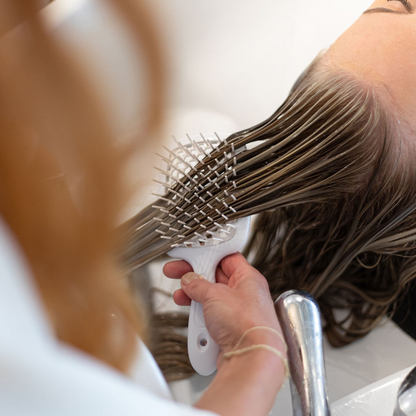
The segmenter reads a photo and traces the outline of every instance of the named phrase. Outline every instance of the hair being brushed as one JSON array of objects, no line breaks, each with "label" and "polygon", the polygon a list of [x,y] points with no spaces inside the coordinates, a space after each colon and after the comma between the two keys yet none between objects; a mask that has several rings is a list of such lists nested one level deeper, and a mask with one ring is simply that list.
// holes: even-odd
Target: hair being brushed
[{"label": "hair being brushed", "polygon": [[[148,206],[124,226],[130,242],[123,255],[124,262],[131,268],[138,267],[171,249],[173,244],[181,244],[195,232],[199,233],[212,224],[208,217],[219,224],[248,215],[259,214],[247,251],[255,267],[268,279],[273,298],[288,289],[304,289],[316,297],[324,317],[328,339],[334,347],[347,344],[367,334],[387,311],[391,310],[416,273],[416,189],[414,171],[406,161],[405,132],[395,120],[393,106],[375,85],[371,85],[349,73],[323,65],[321,60],[317,59],[276,112],[266,121],[246,130],[233,134],[215,148],[184,177],[154,204],[157,208]],[[160,223],[155,217],[160,218],[166,225],[167,239],[160,239]],[[348,309],[348,317],[340,319],[333,314],[336,308]],[[207,165],[212,169],[212,185],[207,188]],[[181,228],[180,233],[168,230],[178,226],[178,219],[189,228]],[[183,197],[174,199],[175,191]]]}]

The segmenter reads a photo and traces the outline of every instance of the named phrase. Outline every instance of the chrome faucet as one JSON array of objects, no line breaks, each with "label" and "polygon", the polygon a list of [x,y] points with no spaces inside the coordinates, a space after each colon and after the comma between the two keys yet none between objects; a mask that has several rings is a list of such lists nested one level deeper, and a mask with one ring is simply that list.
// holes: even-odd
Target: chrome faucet
[{"label": "chrome faucet", "polygon": [[302,291],[291,290],[284,293],[276,300],[275,307],[288,349],[288,361],[291,378],[290,382],[293,412],[293,416],[331,416],[327,398],[326,381],[322,347],[322,330],[319,309],[313,297],[306,292]]},{"label": "chrome faucet", "polygon": [[396,404],[394,411],[393,416],[416,416],[416,367],[414,367],[405,378],[401,384],[398,390]]}]

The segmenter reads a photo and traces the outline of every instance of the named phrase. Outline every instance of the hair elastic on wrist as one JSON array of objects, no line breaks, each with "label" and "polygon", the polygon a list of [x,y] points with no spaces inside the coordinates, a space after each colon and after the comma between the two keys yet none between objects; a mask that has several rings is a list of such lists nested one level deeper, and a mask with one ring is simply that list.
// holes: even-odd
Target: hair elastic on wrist
[{"label": "hair elastic on wrist", "polygon": [[242,342],[245,336],[250,332],[257,329],[263,329],[268,330],[278,335],[282,341],[284,346],[285,352],[287,351],[287,346],[285,341],[282,335],[277,331],[271,328],[263,326],[259,326],[248,329],[242,336],[232,351],[224,354],[224,358],[227,359],[231,358],[233,356],[240,355],[254,350],[261,349],[269,351],[273,353],[279,357],[283,362],[285,366],[285,375],[288,376],[289,372],[288,364],[287,360],[282,352],[275,348],[265,344],[257,344],[237,350],[238,347]]}]

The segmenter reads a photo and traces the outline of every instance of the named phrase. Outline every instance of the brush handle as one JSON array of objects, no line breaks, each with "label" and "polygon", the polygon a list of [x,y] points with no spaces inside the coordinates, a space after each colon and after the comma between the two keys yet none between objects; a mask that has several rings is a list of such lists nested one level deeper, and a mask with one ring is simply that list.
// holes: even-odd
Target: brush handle
[{"label": "brush handle", "polygon": [[[188,328],[188,352],[191,363],[195,370],[200,374],[206,376],[212,374],[216,369],[216,365],[220,349],[212,338],[207,329],[205,323],[202,304],[192,301],[191,305]],[[194,271],[209,281],[215,283],[215,273],[218,263],[225,257],[223,253],[205,252],[202,250],[192,259],[188,259]]]},{"label": "brush handle", "polygon": [[[199,274],[207,280],[214,283],[216,282],[215,275],[216,269],[220,261],[225,257],[239,251],[244,245],[248,238],[250,219],[249,217],[241,218],[236,221],[236,232],[233,238],[223,243],[213,246],[205,246],[189,248],[181,247],[175,248],[166,254],[172,257],[182,259],[188,262],[192,267],[195,273]],[[206,327],[204,318],[202,305],[192,300],[189,320],[188,333],[188,353],[191,364],[198,373],[205,376],[212,374],[216,369],[216,365],[220,349],[210,335]]]},{"label": "brush handle", "polygon": [[[216,364],[220,350],[218,346],[212,338],[207,329],[205,323],[202,304],[191,300],[191,304],[188,327],[188,353],[191,364],[197,373],[206,376],[212,374],[216,369]],[[191,265],[194,272],[200,275],[207,280],[213,283],[216,283],[215,274],[217,266],[223,258],[232,253],[225,251],[212,250],[213,246],[208,248],[201,247],[196,249],[190,248],[178,248],[171,250],[168,254],[173,257],[182,259],[186,261]]]}]

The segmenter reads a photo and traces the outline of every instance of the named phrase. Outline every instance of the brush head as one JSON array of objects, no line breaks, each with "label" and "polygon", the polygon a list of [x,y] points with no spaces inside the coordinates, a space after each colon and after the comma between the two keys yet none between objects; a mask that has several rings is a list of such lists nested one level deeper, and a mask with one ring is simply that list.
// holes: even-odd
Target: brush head
[{"label": "brush head", "polygon": [[[166,154],[161,155],[161,166],[156,168],[159,173],[158,182],[160,192],[153,194],[158,198],[155,203],[141,212],[141,222],[133,233],[140,232],[142,238],[129,246],[129,264],[136,258],[150,257],[154,258],[176,247],[195,247],[203,245],[218,245],[234,236],[237,209],[233,206],[237,200],[237,155],[246,149],[242,146],[235,150],[234,143],[227,143],[227,135],[212,133],[208,134],[187,135],[179,140],[173,136],[175,146],[171,149],[165,147]],[[139,267],[141,263],[137,262],[132,267]]]},{"label": "brush head", "polygon": [[166,203],[162,205],[156,204],[152,207],[159,210],[159,215],[152,219],[159,224],[155,232],[159,234],[161,239],[167,240],[171,243],[171,247],[193,247],[197,245],[216,245],[232,237],[236,226],[229,222],[226,226],[221,223],[230,220],[229,216],[237,212],[232,205],[236,200],[233,191],[222,190],[222,182],[228,183],[232,189],[237,189],[234,179],[236,175],[235,169],[236,161],[234,148],[231,152],[224,152],[210,163],[203,162],[212,152],[220,153],[219,145],[223,142],[218,134],[211,134],[187,135],[185,144],[173,136],[176,147],[171,150],[165,147],[168,156],[161,156],[163,163],[163,168],[157,168],[163,179],[155,181],[163,187],[163,194],[153,194]]}]

